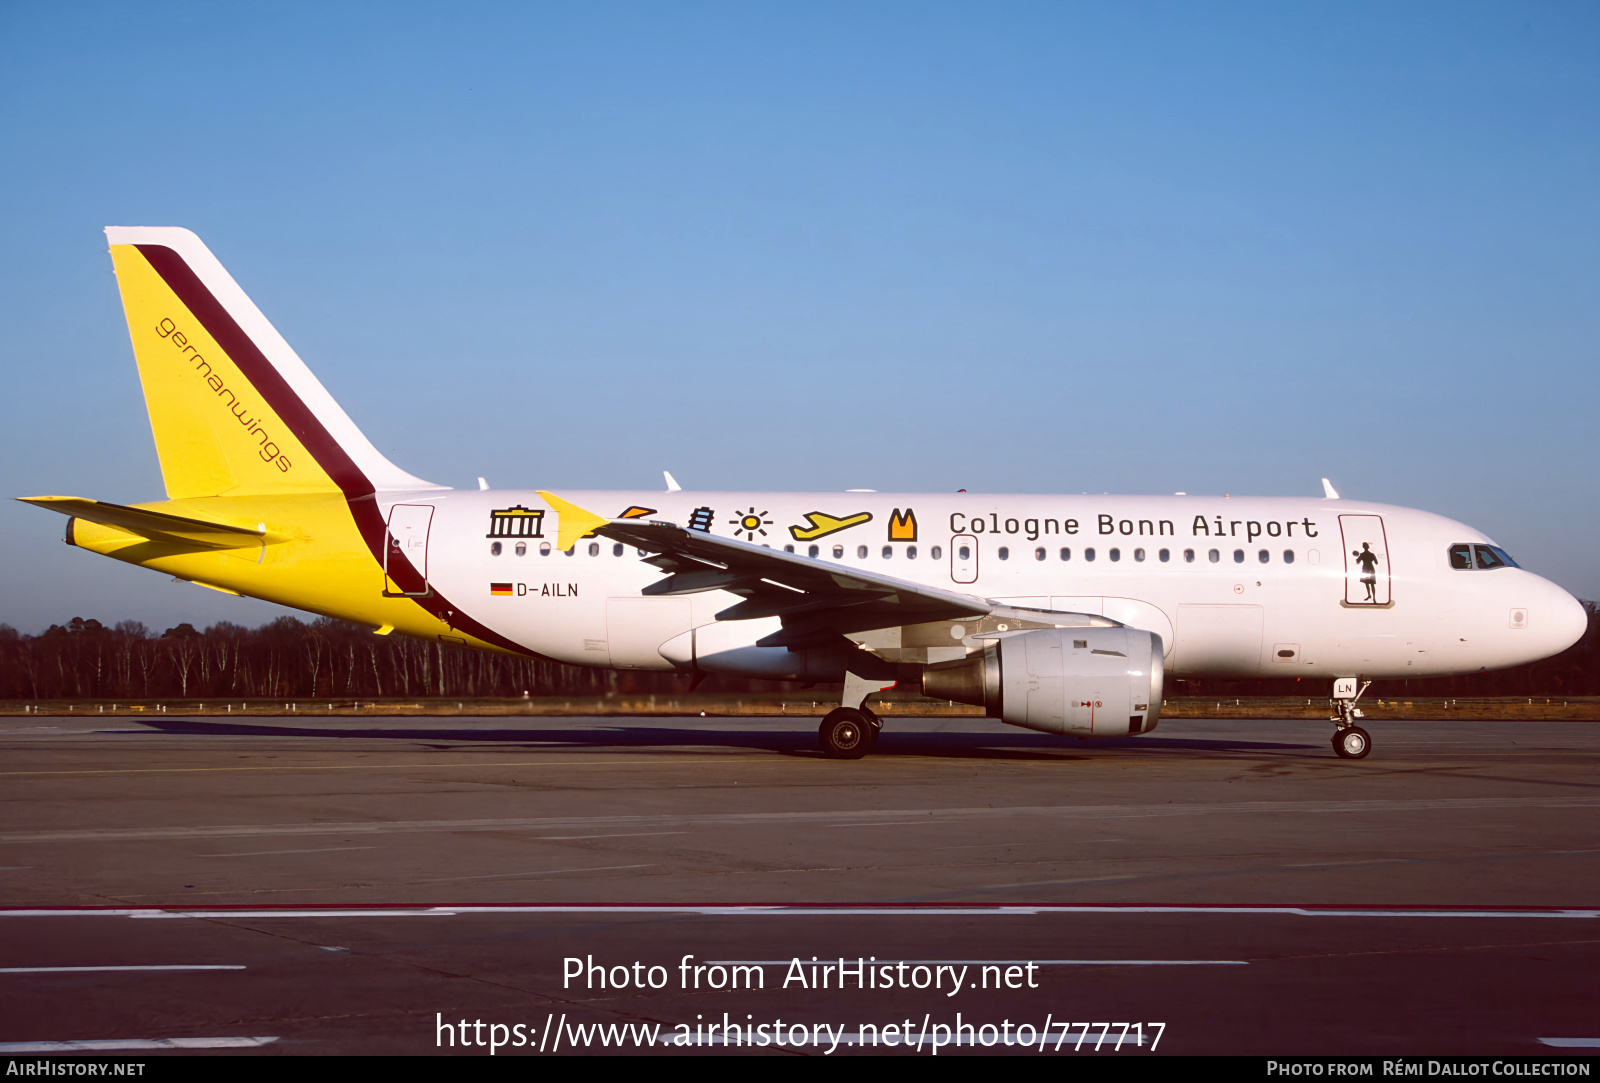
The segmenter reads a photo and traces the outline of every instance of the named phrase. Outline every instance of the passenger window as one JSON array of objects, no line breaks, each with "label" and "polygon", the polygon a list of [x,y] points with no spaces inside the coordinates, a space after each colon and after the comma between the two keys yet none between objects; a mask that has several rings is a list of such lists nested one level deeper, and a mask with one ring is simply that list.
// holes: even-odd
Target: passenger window
[{"label": "passenger window", "polygon": [[893,555],[893,546],[885,545],[882,550],[882,555],[883,559],[891,559]]},{"label": "passenger window", "polygon": [[818,545],[813,544],[808,547],[807,555],[811,558],[818,558],[820,550]]},{"label": "passenger window", "polygon": [[857,551],[858,559],[867,559],[869,551],[867,545],[859,545]]},{"label": "passenger window", "polygon": [[564,555],[570,558],[574,556],[576,552],[576,547],[575,544],[564,551]]},{"label": "passenger window", "polygon": [[1169,562],[1171,554],[1169,550],[1164,548],[1160,550],[1158,555],[1161,562]]},{"label": "passenger window", "polygon": [[1195,562],[1196,558],[1195,550],[1191,549],[1184,549],[1184,559],[1186,563],[1191,563]]},{"label": "passenger window", "polygon": [[1258,561],[1263,564],[1269,563],[1270,555],[1268,550],[1263,549],[1258,552]]},{"label": "passenger window", "polygon": [[958,549],[958,559],[965,562],[971,558],[971,552],[970,547],[963,545]]},{"label": "passenger window", "polygon": [[591,557],[595,557],[599,555],[600,551],[600,546],[598,542],[592,542],[588,547],[588,555]]},{"label": "passenger window", "polygon": [[1120,561],[1120,549],[1113,547],[1108,552],[1109,559],[1114,562]]},{"label": "passenger window", "polygon": [[939,546],[933,546],[930,550],[930,555],[931,559],[938,560],[942,558],[942,548]]},{"label": "passenger window", "polygon": [[905,555],[907,560],[913,560],[917,558],[918,551],[916,546],[907,546]]},{"label": "passenger window", "polygon": [[1233,551],[1233,559],[1235,563],[1243,563],[1245,559],[1245,552],[1241,549],[1237,549]]},{"label": "passenger window", "polygon": [[621,557],[624,553],[624,546],[620,543],[618,543],[613,545],[613,557]]},{"label": "passenger window", "polygon": [[1283,550],[1283,561],[1287,564],[1292,564],[1295,559],[1294,552],[1291,550]]},{"label": "passenger window", "polygon": [[502,554],[502,543],[497,541],[491,543],[490,552],[492,556],[498,556]]},{"label": "passenger window", "polygon": [[1083,551],[1083,559],[1090,562],[1094,561],[1097,553],[1093,547],[1087,548]]},{"label": "passenger window", "polygon": [[1134,560],[1137,562],[1143,562],[1146,558],[1146,550],[1139,548],[1134,551]]},{"label": "passenger window", "polygon": [[1045,548],[1040,547],[1035,549],[1035,559],[1038,561],[1044,561],[1047,556],[1047,552]]},{"label": "passenger window", "polygon": [[551,553],[552,549],[551,545],[547,542],[540,544],[539,555],[542,557],[549,557]]},{"label": "passenger window", "polygon": [[1009,559],[1009,548],[1001,546],[997,552],[998,559],[1004,561]]},{"label": "passenger window", "polygon": [[1071,558],[1071,548],[1062,547],[1059,552],[1059,557],[1061,561],[1069,561]]},{"label": "passenger window", "polygon": [[784,546],[784,552],[792,554],[796,551],[792,544],[788,544]]},{"label": "passenger window", "polygon": [[522,557],[526,555],[526,543],[518,542],[515,547],[515,556]]},{"label": "passenger window", "polygon": [[1220,561],[1220,552],[1216,549],[1212,549],[1208,551],[1208,560],[1212,563],[1216,563]]},{"label": "passenger window", "polygon": [[832,550],[833,558],[837,560],[844,558],[844,547],[841,545],[835,545]]}]

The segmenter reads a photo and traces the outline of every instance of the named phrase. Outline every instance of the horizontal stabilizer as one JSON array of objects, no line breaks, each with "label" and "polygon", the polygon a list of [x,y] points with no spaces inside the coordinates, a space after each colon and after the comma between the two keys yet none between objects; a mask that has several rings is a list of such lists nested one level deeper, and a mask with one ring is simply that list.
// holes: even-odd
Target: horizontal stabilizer
[{"label": "horizontal stabilizer", "polygon": [[261,544],[266,539],[263,527],[252,528],[212,522],[70,496],[40,496],[18,500],[77,518],[127,531],[154,541],[204,548],[224,549],[249,547]]}]

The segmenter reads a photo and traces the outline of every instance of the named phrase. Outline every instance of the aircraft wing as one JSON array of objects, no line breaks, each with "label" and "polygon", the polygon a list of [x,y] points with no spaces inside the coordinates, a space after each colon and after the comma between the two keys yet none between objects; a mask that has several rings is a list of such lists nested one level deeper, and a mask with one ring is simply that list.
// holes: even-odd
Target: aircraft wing
[{"label": "aircraft wing", "polygon": [[998,608],[985,599],[685,528],[670,522],[636,519],[604,519],[543,491],[540,495],[561,514],[560,544],[566,547],[588,532],[652,553],[646,560],[669,574],[643,589],[645,596],[675,596],[714,590],[728,591],[746,599],[716,614],[718,620],[782,617],[784,630],[760,641],[761,646],[798,646],[853,631],[980,617]]}]

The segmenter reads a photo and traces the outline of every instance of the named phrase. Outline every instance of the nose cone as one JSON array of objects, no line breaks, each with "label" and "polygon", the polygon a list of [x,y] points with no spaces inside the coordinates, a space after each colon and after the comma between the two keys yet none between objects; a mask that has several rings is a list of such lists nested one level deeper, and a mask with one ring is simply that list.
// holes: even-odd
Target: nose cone
[{"label": "nose cone", "polygon": [[1590,616],[1584,605],[1562,588],[1547,581],[1545,596],[1539,599],[1539,609],[1530,611],[1529,616],[1530,629],[1536,630],[1546,657],[1562,652],[1574,644],[1587,633]]}]

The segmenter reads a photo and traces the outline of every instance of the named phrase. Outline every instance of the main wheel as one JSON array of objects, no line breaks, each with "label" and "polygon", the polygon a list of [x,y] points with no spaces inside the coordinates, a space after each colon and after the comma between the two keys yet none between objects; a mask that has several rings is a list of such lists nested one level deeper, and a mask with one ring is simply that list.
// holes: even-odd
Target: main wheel
[{"label": "main wheel", "polygon": [[872,739],[869,735],[873,728],[860,711],[842,707],[834,710],[824,717],[819,730],[819,744],[829,758],[850,759],[861,758],[871,747]]},{"label": "main wheel", "polygon": [[1361,727],[1351,726],[1337,730],[1332,742],[1334,750],[1341,758],[1359,759],[1367,756],[1371,748],[1371,740],[1369,734]]}]

